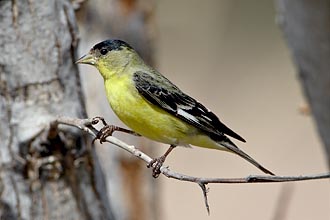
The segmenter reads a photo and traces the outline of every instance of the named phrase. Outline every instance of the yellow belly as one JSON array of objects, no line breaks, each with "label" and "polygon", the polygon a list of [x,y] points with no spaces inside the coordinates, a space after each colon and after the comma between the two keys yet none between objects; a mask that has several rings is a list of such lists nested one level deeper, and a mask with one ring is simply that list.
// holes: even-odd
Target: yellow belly
[{"label": "yellow belly", "polygon": [[113,110],[120,120],[133,130],[141,135],[153,140],[167,144],[180,145],[188,145],[190,144],[202,147],[218,149],[223,150],[221,146],[217,144],[206,135],[196,128],[168,113],[164,110],[150,103],[140,96],[134,85],[130,82],[128,77],[125,76],[120,78],[116,77],[105,81],[106,92],[108,100]]},{"label": "yellow belly", "polygon": [[192,135],[197,132],[197,129],[176,118],[160,108],[147,102],[144,98],[140,96],[138,92],[132,84],[127,81],[131,79],[124,77],[118,78],[105,81],[106,92],[108,100],[115,114],[129,127],[136,132],[144,136],[153,140],[169,144],[189,144],[187,143],[182,143],[187,135]]}]

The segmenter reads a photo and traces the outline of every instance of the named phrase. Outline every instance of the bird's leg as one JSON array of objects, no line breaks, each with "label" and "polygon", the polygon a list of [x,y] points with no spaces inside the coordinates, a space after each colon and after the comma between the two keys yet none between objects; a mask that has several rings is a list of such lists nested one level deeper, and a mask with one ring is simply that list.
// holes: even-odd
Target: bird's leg
[{"label": "bird's leg", "polygon": [[148,168],[153,167],[153,171],[152,176],[155,178],[157,178],[161,172],[160,169],[164,162],[165,162],[166,158],[170,153],[176,146],[175,145],[171,145],[165,153],[165,154],[160,157],[152,159],[147,165]]},{"label": "bird's leg", "polygon": [[99,139],[101,144],[105,141],[108,136],[112,136],[113,132],[115,131],[119,131],[137,136],[141,136],[133,131],[119,127],[114,125],[110,125],[106,123],[105,119],[102,117],[94,117],[92,120],[92,124],[94,125],[98,123],[100,121],[102,122],[104,126],[96,135],[92,142],[93,144],[95,141],[95,140]]}]

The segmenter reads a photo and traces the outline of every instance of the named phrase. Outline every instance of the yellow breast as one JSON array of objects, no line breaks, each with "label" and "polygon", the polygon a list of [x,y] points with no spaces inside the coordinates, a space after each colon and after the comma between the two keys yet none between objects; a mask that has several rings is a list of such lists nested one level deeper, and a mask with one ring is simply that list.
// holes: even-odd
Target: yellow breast
[{"label": "yellow breast", "polygon": [[182,145],[190,143],[184,143],[187,136],[194,135],[197,131],[197,129],[189,125],[158,107],[145,100],[137,91],[129,75],[119,76],[112,77],[105,81],[105,86],[108,100],[114,112],[125,124],[136,132],[153,140],[169,144]]}]

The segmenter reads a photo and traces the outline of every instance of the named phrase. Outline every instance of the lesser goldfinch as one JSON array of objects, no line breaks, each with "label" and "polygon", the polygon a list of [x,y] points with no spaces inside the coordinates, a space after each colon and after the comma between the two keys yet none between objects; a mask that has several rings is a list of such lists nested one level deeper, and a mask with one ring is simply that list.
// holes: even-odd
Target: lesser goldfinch
[{"label": "lesser goldfinch", "polygon": [[244,139],[221,122],[216,115],[193,98],[183,92],[165,77],[153,68],[147,65],[132,47],[127,43],[121,40],[113,39],[111,40],[106,40],[97,44],[84,56],[79,59],[76,63],[87,64],[93,65],[98,69],[103,78],[107,97],[111,107],[120,120],[137,133],[150,139],[170,145],[170,147],[164,155],[151,161],[149,167],[154,165],[153,175],[156,177],[160,174],[160,168],[166,157],[172,150],[175,146],[188,146],[193,145],[201,147],[228,151],[237,154],[248,161],[267,174],[275,175],[237,147],[226,135],[230,136],[245,143]]}]

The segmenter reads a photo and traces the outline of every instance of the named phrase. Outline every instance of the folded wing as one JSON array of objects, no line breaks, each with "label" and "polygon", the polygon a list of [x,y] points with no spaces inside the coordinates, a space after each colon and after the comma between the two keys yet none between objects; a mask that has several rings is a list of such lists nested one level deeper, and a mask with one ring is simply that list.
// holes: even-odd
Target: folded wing
[{"label": "folded wing", "polygon": [[137,90],[143,97],[151,103],[160,107],[169,113],[194,126],[211,136],[211,138],[222,140],[224,133],[245,143],[244,139],[221,122],[218,117],[196,100],[184,93],[166,78],[159,74],[149,74],[142,71],[138,71],[134,73],[133,79]]}]

